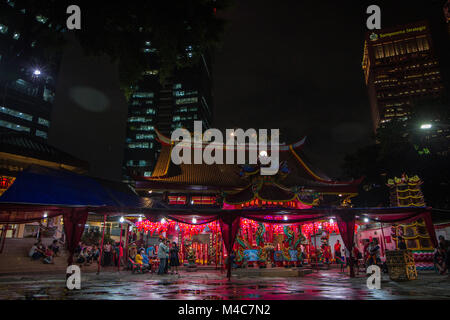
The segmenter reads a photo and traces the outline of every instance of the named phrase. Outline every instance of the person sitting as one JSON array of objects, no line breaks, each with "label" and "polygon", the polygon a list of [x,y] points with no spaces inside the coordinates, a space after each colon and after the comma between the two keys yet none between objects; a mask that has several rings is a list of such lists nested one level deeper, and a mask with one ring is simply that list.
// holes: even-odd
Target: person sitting
[{"label": "person sitting", "polygon": [[94,245],[91,251],[91,255],[92,261],[97,261],[97,263],[99,258],[100,252],[99,248],[95,245]]},{"label": "person sitting", "polygon": [[137,264],[142,265],[143,265],[143,256],[142,258],[141,252],[138,252],[135,257],[135,260],[134,260]]},{"label": "person sitting", "polygon": [[86,249],[86,253],[85,255],[87,264],[91,264],[93,260],[93,253],[91,248],[90,247],[88,248],[84,248]]},{"label": "person sitting", "polygon": [[145,254],[145,250],[143,249],[142,248],[141,252],[143,267],[150,270],[151,268],[149,260],[149,257]]},{"label": "person sitting", "polygon": [[87,258],[88,258],[87,248],[84,248],[80,254],[78,256],[77,263],[81,264],[85,264],[85,266],[88,262]]},{"label": "person sitting", "polygon": [[43,263],[48,264],[53,264],[53,257],[54,253],[52,249],[49,247],[48,246],[45,250],[45,254],[44,258]]},{"label": "person sitting", "polygon": [[54,256],[58,256],[59,250],[58,242],[55,238],[55,240],[53,240],[52,244],[49,246],[52,251],[54,252]]},{"label": "person sitting", "polygon": [[440,274],[444,274],[446,272],[447,268],[446,262],[447,258],[446,255],[445,248],[442,244],[435,250],[434,257],[434,264],[436,269]]},{"label": "person sitting", "polygon": [[33,244],[29,252],[29,257],[33,260],[39,260],[40,258],[44,256],[44,253],[39,247],[40,242],[38,241],[37,243]]}]

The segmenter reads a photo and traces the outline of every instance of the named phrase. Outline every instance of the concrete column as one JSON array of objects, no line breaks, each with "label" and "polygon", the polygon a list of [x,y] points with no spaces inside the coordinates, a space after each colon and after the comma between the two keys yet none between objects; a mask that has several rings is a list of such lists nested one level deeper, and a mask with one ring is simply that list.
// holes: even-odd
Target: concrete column
[{"label": "concrete column", "polygon": [[17,230],[16,234],[16,238],[23,238],[24,234],[25,226],[25,224],[21,224],[17,225],[18,230]]}]

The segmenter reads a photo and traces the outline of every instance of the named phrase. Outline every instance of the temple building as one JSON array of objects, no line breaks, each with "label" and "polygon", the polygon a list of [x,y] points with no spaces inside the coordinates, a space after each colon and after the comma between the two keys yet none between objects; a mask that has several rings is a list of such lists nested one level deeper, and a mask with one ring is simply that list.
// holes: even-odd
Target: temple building
[{"label": "temple building", "polygon": [[313,206],[346,206],[352,197],[357,195],[360,180],[348,181],[336,181],[316,172],[303,158],[301,149],[306,139],[303,139],[293,144],[280,146],[280,167],[278,173],[273,176],[260,175],[260,165],[216,164],[185,164],[175,165],[171,160],[171,151],[173,145],[168,137],[156,130],[161,145],[161,152],[151,177],[138,179],[136,183],[136,190],[143,195],[160,196],[162,200],[169,205],[182,206],[190,206],[205,205],[209,206],[272,207],[309,208]]}]

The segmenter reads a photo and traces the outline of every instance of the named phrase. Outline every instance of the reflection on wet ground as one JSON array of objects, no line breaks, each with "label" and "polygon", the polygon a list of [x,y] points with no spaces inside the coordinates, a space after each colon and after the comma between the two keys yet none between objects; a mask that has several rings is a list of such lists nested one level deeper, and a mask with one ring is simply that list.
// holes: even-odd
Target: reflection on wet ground
[{"label": "reflection on wet ground", "polygon": [[220,271],[199,272],[195,273],[183,273],[179,276],[171,275],[160,277],[152,274],[132,275],[126,272],[117,273],[109,272],[98,275],[94,273],[82,275],[82,290],[66,290],[64,275],[42,276],[32,276],[11,278],[0,278],[0,299],[140,299],[205,299],[212,300],[245,299],[341,299],[347,300],[368,299],[450,299],[450,281],[449,276],[421,275],[419,280],[399,283],[392,282],[387,278],[383,278],[381,290],[369,290],[366,285],[366,278],[362,276],[352,279],[345,274],[334,271],[322,271],[297,278],[267,278],[233,277],[229,283]]}]

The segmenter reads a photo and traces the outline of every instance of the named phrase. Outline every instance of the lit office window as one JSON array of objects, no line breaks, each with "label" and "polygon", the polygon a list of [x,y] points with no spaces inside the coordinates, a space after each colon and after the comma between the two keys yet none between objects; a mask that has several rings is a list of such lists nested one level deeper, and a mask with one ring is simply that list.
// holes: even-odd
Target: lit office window
[{"label": "lit office window", "polygon": [[152,98],[154,97],[154,93],[152,92],[137,92],[133,94],[133,98]]},{"label": "lit office window", "polygon": [[182,87],[183,86],[179,83],[173,85],[173,89],[181,89]]},{"label": "lit office window", "polygon": [[198,97],[192,97],[190,98],[186,98],[176,99],[175,104],[177,105],[184,104],[197,103],[198,101]]},{"label": "lit office window", "polygon": [[36,136],[41,137],[45,139],[47,139],[47,133],[43,131],[39,130],[36,130]]},{"label": "lit office window", "polygon": [[143,74],[144,75],[156,75],[158,74],[158,70],[146,70],[148,71],[144,71]]},{"label": "lit office window", "polygon": [[7,121],[0,120],[0,127],[3,127],[17,131],[21,131],[30,132],[30,128],[28,127],[23,126],[12,123],[11,123]]},{"label": "lit office window", "polygon": [[36,20],[41,23],[44,24],[47,22],[48,18],[44,17],[46,16],[39,15],[37,17],[36,15]]},{"label": "lit office window", "polygon": [[153,131],[154,129],[154,127],[152,126],[148,126],[142,125],[144,126],[140,126],[138,129],[138,130],[145,131]]},{"label": "lit office window", "polygon": [[142,167],[149,166],[150,164],[148,161],[144,160],[139,160],[139,166]]},{"label": "lit office window", "polygon": [[0,24],[0,33],[5,34],[7,33],[8,29],[8,27],[6,25]]},{"label": "lit office window", "polygon": [[151,171],[145,171],[144,173],[144,177],[151,177],[152,173]]},{"label": "lit office window", "polygon": [[131,117],[127,120],[130,122],[151,122],[151,119],[150,119],[143,117]]},{"label": "lit office window", "polygon": [[38,123],[47,127],[49,127],[50,122],[49,121],[49,120],[39,117],[38,119]]},{"label": "lit office window", "polygon": [[417,41],[417,46],[419,51],[424,51],[429,50],[429,46],[428,41],[426,37],[427,36],[416,37]]},{"label": "lit office window", "polygon": [[146,110],[146,114],[151,114],[152,115],[156,114],[156,111],[154,109],[150,108]]},{"label": "lit office window", "polygon": [[141,142],[139,143],[132,143],[128,144],[128,148],[133,149],[146,149],[150,148],[150,144],[147,142]]},{"label": "lit office window", "polygon": [[0,107],[0,112],[7,114],[12,116],[30,121],[32,121],[33,116],[26,113],[23,113],[15,110],[4,107]]},{"label": "lit office window", "polygon": [[136,137],[137,140],[143,140],[154,139],[154,135],[152,134],[137,134]]}]

